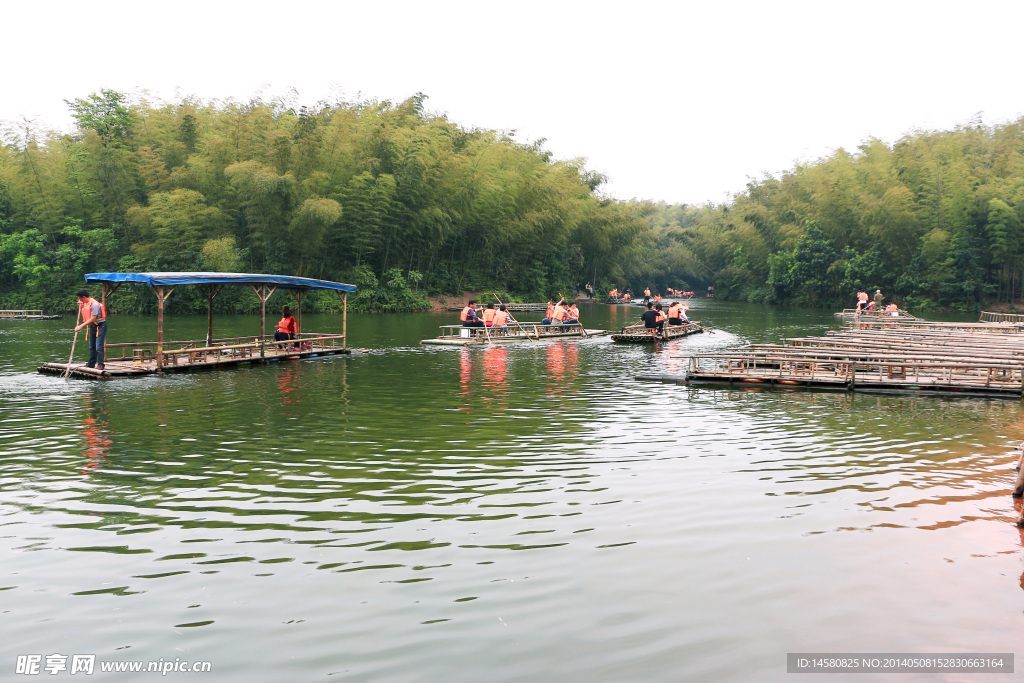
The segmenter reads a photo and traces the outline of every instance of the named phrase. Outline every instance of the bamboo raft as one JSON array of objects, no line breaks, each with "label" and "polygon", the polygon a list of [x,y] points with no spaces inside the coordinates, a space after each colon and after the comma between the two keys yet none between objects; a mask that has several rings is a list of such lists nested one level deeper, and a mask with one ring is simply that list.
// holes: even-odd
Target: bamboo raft
[{"label": "bamboo raft", "polygon": [[692,321],[679,325],[665,325],[661,336],[655,336],[655,329],[647,328],[642,324],[623,327],[621,332],[612,334],[610,339],[614,342],[652,343],[660,341],[666,341],[705,331],[701,321]]},{"label": "bamboo raft", "polygon": [[893,318],[913,320],[919,319],[902,309],[894,311],[876,310],[870,310],[845,309],[842,311],[836,312],[834,316],[841,317],[845,320],[857,320],[863,318]]},{"label": "bamboo raft", "polygon": [[420,344],[431,345],[466,346],[479,344],[533,341],[557,338],[576,338],[605,335],[607,331],[587,329],[580,323],[543,325],[539,323],[519,323],[497,327],[467,327],[460,325],[441,325],[440,330],[448,332],[432,339],[421,340]]},{"label": "bamboo raft", "polygon": [[298,359],[352,353],[344,346],[345,336],[338,334],[300,334],[299,338],[288,342],[276,342],[272,336],[238,337],[211,340],[163,341],[162,363],[158,363],[157,342],[137,342],[106,345],[108,356],[103,370],[86,367],[85,363],[48,362],[37,368],[39,373],[95,379],[108,379],[139,376],[273,362],[285,359]]},{"label": "bamboo raft", "polygon": [[[350,353],[346,348],[347,318],[347,293],[358,291],[354,285],[285,275],[189,271],[191,272],[95,273],[84,276],[87,284],[101,284],[103,305],[125,283],[143,284],[151,287],[157,299],[156,342],[104,343],[104,369],[90,368],[79,362],[48,362],[37,368],[40,373],[96,379],[106,379],[208,368],[264,363],[285,358],[299,358]],[[296,306],[296,328],[301,330],[302,299],[312,290],[334,291],[342,302],[342,334],[304,333],[293,334],[292,339],[278,341],[266,332],[266,308],[268,300],[278,288],[290,294]],[[226,286],[250,288],[260,301],[259,335],[217,339],[213,335],[213,301]],[[183,285],[197,285],[208,303],[206,339],[174,342],[166,340],[164,334],[164,308],[167,300],[176,288]]]},{"label": "bamboo raft", "polygon": [[1024,350],[1015,337],[1005,335],[1005,325],[992,324],[987,334],[980,328],[957,329],[956,325],[927,329],[892,327],[865,330],[857,329],[830,333],[824,337],[805,337],[784,339],[781,344],[753,344],[726,350],[691,355],[686,376],[642,376],[637,379],[667,382],[721,384],[739,386],[775,386],[922,394],[992,396],[1019,398],[1024,394]]},{"label": "bamboo raft", "polygon": [[46,315],[43,310],[33,309],[22,309],[20,310],[0,310],[0,320],[49,320],[60,319],[61,315]]}]

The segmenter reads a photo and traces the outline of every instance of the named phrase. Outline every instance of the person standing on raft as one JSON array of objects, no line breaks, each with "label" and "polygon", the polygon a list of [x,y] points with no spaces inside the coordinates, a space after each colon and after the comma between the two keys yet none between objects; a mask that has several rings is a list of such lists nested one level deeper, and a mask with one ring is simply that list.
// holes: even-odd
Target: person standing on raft
[{"label": "person standing on raft", "polygon": [[91,298],[87,290],[81,289],[77,293],[82,322],[75,327],[76,332],[84,327],[88,328],[89,359],[86,365],[87,368],[105,369],[105,339],[107,330],[105,305]]},{"label": "person standing on raft", "polygon": [[868,294],[864,291],[860,291],[857,295],[857,300],[858,298],[856,309],[858,313],[865,309],[868,305]]}]

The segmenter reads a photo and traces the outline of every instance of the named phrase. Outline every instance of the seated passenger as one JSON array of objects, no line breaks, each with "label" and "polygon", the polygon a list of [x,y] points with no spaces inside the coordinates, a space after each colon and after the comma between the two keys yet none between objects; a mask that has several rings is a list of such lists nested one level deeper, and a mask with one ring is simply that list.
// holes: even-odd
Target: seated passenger
[{"label": "seated passenger", "polygon": [[485,326],[489,327],[493,326],[495,317],[497,313],[493,303],[488,303],[481,316]]},{"label": "seated passenger", "polygon": [[460,319],[464,327],[484,327],[484,323],[477,315],[477,310],[475,307],[475,300],[470,300],[460,314]]},{"label": "seated passenger", "polygon": [[507,305],[501,304],[499,309],[495,314],[493,320],[493,327],[504,327],[509,321],[511,317],[507,310]]}]

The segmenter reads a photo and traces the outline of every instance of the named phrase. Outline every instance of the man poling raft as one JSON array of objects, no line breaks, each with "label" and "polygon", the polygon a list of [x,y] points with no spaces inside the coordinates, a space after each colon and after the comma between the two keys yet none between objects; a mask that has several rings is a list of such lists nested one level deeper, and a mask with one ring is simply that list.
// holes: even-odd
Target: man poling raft
[{"label": "man poling raft", "polygon": [[107,315],[105,305],[91,298],[87,290],[81,289],[77,294],[82,322],[74,328],[76,333],[84,327],[88,328],[89,359],[86,365],[87,368],[105,369],[104,360]]}]

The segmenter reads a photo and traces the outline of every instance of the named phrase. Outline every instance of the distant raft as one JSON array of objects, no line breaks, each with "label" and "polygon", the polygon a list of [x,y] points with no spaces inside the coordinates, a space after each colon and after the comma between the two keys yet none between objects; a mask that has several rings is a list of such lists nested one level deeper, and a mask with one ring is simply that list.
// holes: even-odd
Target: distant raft
[{"label": "distant raft", "polygon": [[705,331],[701,321],[692,321],[679,325],[666,325],[661,335],[655,336],[655,329],[647,328],[643,324],[624,327],[619,333],[611,334],[612,342],[652,343],[674,339]]},{"label": "distant raft", "polygon": [[0,320],[48,320],[61,319],[60,315],[46,315],[43,310],[29,309],[21,309],[19,310],[0,310]]},{"label": "distant raft", "polygon": [[607,334],[606,330],[586,329],[581,323],[563,324],[518,323],[499,327],[467,327],[460,325],[444,325],[439,327],[443,333],[436,338],[421,340],[422,345],[438,345],[461,346],[495,343],[503,343],[536,341],[546,339],[591,337]]},{"label": "distant raft", "polygon": [[901,309],[893,311],[879,310],[869,310],[845,309],[834,314],[837,317],[841,317],[846,321],[866,320],[878,318],[888,319],[888,318],[908,320],[917,320],[918,318]]}]

